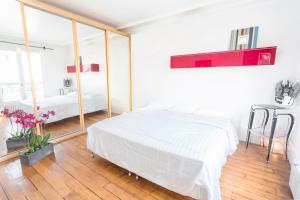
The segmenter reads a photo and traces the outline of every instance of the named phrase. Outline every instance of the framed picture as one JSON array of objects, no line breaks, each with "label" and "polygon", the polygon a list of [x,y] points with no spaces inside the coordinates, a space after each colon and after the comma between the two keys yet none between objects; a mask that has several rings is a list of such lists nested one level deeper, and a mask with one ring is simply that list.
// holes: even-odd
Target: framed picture
[{"label": "framed picture", "polygon": [[230,41],[229,50],[238,50],[245,49],[256,48],[257,42],[258,31],[259,27],[258,26],[254,26],[254,27],[245,28],[233,30],[231,32]]}]

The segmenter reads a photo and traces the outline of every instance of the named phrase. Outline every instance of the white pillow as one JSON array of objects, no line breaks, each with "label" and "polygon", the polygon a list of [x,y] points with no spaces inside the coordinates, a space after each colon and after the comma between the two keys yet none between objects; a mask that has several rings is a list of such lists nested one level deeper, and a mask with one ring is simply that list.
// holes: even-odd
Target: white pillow
[{"label": "white pillow", "polygon": [[174,105],[169,108],[170,110],[180,112],[191,113],[195,113],[200,107],[199,105],[193,104],[177,104],[179,105]]},{"label": "white pillow", "polygon": [[214,108],[199,108],[193,113],[195,114],[207,116],[223,118],[223,119],[227,119],[232,120],[233,118],[233,117],[229,112],[222,109]]},{"label": "white pillow", "polygon": [[152,104],[148,104],[147,106],[137,109],[138,110],[144,111],[159,110],[164,109],[168,109],[174,105],[161,104],[155,103],[150,103]]}]

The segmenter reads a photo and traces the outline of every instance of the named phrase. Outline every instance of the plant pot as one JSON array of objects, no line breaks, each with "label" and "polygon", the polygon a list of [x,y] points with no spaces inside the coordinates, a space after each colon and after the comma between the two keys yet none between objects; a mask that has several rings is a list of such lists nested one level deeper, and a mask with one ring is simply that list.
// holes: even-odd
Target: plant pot
[{"label": "plant pot", "polygon": [[32,153],[27,155],[23,152],[19,152],[19,157],[22,165],[28,165],[30,166],[40,160],[53,153],[54,153],[53,143],[52,145],[52,143],[48,143],[48,145],[44,147],[46,148],[40,149]]},{"label": "plant pot", "polygon": [[22,147],[26,147],[28,144],[28,137],[25,137],[17,139],[9,138],[6,140],[7,149],[12,149]]}]

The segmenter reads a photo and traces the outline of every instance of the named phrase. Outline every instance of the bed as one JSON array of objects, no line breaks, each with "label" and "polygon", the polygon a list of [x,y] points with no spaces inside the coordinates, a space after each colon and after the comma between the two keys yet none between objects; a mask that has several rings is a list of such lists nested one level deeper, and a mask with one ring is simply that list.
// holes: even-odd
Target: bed
[{"label": "bed", "polygon": [[221,173],[221,168],[225,163],[228,155],[232,154],[236,149],[239,141],[235,130],[230,121],[221,117],[210,116],[199,113],[184,112],[168,108],[161,108],[153,109],[145,108],[98,122],[88,128],[87,148],[96,154],[119,166],[128,170],[148,180],[175,192],[198,199],[205,200],[214,200],[221,199],[219,180]]},{"label": "bed", "polygon": [[[66,95],[60,95],[37,99],[37,104],[40,108],[40,111],[44,113],[50,110],[55,111],[55,115],[47,120],[47,123],[55,122],[61,120],[79,115],[78,97],[77,93],[73,92]],[[85,114],[107,109],[107,101],[105,96],[100,94],[83,94],[84,110]],[[27,112],[33,112],[33,104],[31,99],[27,99],[18,103],[18,108],[22,109]]]}]

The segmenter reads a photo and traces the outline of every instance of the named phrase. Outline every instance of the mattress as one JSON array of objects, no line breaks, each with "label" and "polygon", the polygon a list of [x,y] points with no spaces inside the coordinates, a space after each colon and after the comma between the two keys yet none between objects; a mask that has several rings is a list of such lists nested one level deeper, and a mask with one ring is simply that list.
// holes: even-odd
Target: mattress
[{"label": "mattress", "polygon": [[189,113],[175,111],[167,109],[159,109],[151,110],[143,109],[97,122],[88,128],[87,148],[98,155],[121,167],[126,169],[146,179],[175,192],[198,199],[207,200],[216,200],[221,199],[221,195],[219,181],[221,174],[221,168],[225,164],[227,156],[236,150],[238,142],[238,138],[235,130],[229,120],[221,118]]},{"label": "mattress", "polygon": [[[76,93],[72,93],[68,95],[61,95],[44,98],[37,99],[37,103],[42,113],[46,113],[50,110],[55,111],[55,116],[51,116],[46,122],[49,123],[80,115],[79,114],[79,110],[78,97]],[[83,94],[84,112],[85,114],[107,109],[107,101],[104,95],[96,94]],[[33,105],[32,100],[28,99],[18,103],[18,108],[22,109],[27,112],[33,112]]]}]

